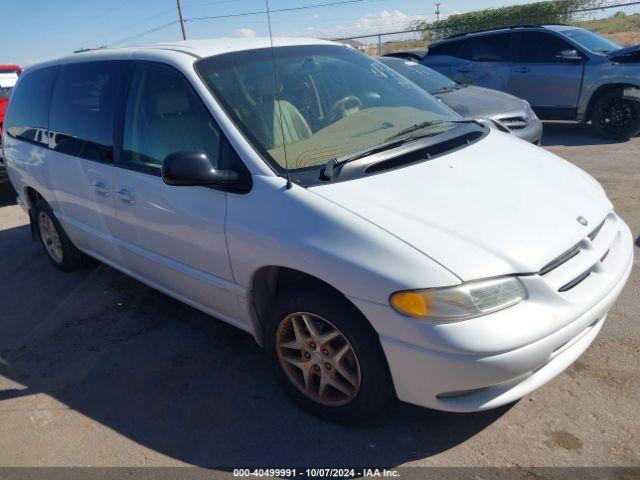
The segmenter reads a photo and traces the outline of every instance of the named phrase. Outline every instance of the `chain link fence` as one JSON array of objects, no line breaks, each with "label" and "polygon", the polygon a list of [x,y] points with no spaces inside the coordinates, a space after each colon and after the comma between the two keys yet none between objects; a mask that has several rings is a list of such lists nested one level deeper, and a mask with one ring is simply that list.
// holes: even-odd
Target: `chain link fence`
[{"label": "chain link fence", "polygon": [[[473,12],[430,23],[424,22],[416,22],[403,30],[364,34],[358,36],[338,38],[334,40],[348,44],[357,49],[371,55],[382,55],[403,50],[425,50],[429,43],[454,34],[512,25],[529,24],[564,23],[592,30],[624,46],[640,44],[640,1],[611,1],[603,0],[590,7],[535,14],[528,13],[525,8],[521,15],[508,15],[494,14],[514,7]],[[530,6],[541,4],[537,3]]]}]

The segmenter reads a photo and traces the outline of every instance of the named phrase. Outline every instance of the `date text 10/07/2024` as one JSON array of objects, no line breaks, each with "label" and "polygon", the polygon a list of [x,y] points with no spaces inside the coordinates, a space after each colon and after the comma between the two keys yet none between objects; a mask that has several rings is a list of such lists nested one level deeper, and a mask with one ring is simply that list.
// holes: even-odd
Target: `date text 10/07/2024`
[{"label": "date text 10/07/2024", "polygon": [[309,468],[305,469],[285,468],[270,468],[266,469],[233,469],[233,477],[286,477],[290,478],[294,477],[309,478],[341,478],[346,479],[359,477],[372,478],[394,478],[400,476],[399,472],[395,470],[368,468],[359,469],[345,468]]}]

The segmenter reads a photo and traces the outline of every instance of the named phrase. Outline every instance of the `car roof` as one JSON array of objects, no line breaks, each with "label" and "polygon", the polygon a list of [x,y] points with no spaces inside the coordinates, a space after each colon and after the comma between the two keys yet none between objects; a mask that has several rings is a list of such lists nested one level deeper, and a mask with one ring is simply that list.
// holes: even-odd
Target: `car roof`
[{"label": "car roof", "polygon": [[310,38],[295,38],[277,37],[272,40],[268,37],[257,37],[255,38],[227,38],[201,39],[158,43],[136,46],[109,48],[104,47],[93,49],[82,50],[70,55],[38,64],[37,67],[69,63],[71,62],[106,59],[127,59],[139,52],[160,52],[169,53],[174,52],[178,55],[187,55],[197,58],[203,58],[227,53],[257,49],[268,48],[272,46],[276,47],[316,45],[330,45],[343,46],[340,44],[325,40]]},{"label": "car roof", "polygon": [[471,38],[475,36],[489,35],[490,34],[511,32],[515,30],[537,30],[541,29],[561,32],[566,30],[577,29],[577,27],[561,24],[527,24],[525,25],[513,25],[488,29],[469,32],[464,32],[452,35],[443,40],[437,42],[433,42],[431,45],[441,44],[466,38]]}]

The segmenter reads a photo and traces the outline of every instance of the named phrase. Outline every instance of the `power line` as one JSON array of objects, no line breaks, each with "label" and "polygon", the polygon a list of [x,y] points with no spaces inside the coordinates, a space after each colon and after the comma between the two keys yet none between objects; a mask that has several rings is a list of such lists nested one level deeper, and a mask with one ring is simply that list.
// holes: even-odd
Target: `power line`
[{"label": "power line", "polygon": [[165,24],[145,31],[114,42],[112,42],[107,46],[112,46],[124,43],[158,31],[166,28],[173,25],[177,24],[179,21],[175,20]]},{"label": "power line", "polygon": [[[343,0],[326,3],[309,5],[271,10],[270,13],[276,13],[296,11],[319,8],[345,5],[364,2],[368,0]],[[204,21],[227,18],[258,15],[264,15],[268,13],[265,9],[260,11],[242,12],[241,13],[221,15],[211,16],[206,16],[190,18],[185,19],[186,22],[191,22]]]}]

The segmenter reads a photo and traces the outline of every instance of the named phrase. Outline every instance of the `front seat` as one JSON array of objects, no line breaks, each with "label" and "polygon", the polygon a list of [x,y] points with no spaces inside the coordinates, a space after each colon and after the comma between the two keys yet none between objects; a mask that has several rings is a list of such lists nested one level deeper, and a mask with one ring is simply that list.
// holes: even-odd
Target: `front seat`
[{"label": "front seat", "polygon": [[313,134],[306,120],[295,106],[287,100],[277,100],[273,103],[274,141],[274,147],[279,147],[285,144],[293,143],[310,138]]}]

